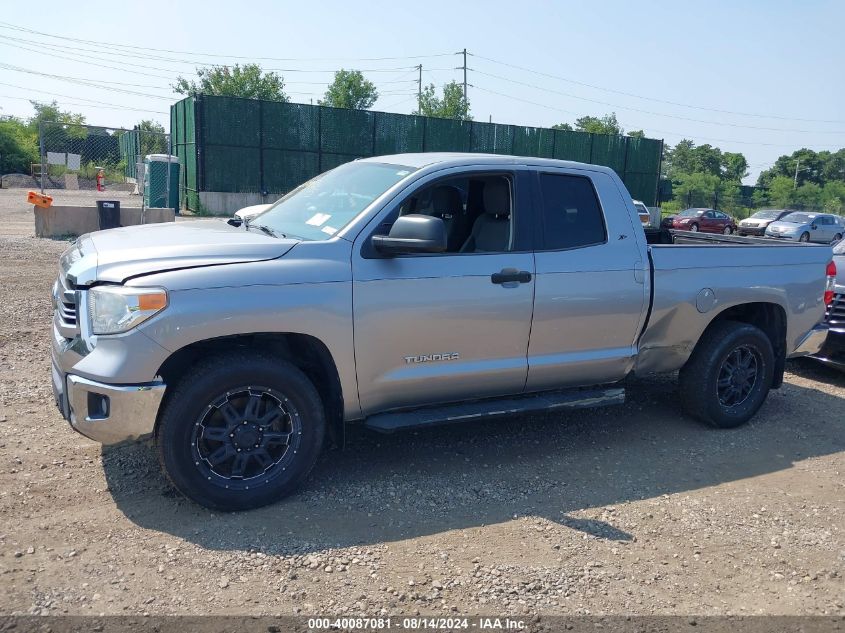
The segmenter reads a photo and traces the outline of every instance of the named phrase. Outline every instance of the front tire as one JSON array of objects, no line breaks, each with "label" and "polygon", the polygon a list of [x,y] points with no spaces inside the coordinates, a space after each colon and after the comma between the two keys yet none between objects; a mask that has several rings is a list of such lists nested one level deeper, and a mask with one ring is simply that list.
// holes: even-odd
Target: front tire
[{"label": "front tire", "polygon": [[726,235],[731,235],[733,232],[732,228],[730,226],[726,226],[723,231],[723,234]]},{"label": "front tire", "polygon": [[698,232],[699,230],[699,225],[694,223],[690,226],[690,229],[688,229],[692,232]]},{"label": "front tire", "polygon": [[264,355],[239,352],[223,354],[198,364],[175,386],[165,402],[156,433],[156,443],[162,468],[172,483],[181,493],[201,505],[214,510],[235,511],[256,508],[277,501],[293,492],[313,468],[323,443],[325,428],[324,408],[315,387],[301,371],[289,362]]},{"label": "front tire", "polygon": [[700,420],[718,428],[733,428],[744,424],[757,412],[764,402],[772,383],[774,370],[774,353],[770,339],[758,327],[733,321],[722,321],[711,326],[703,335],[686,365],[680,370],[679,381],[682,404],[687,413]]},{"label": "front tire", "polygon": [[831,243],[831,244],[835,244],[842,240],[842,235],[838,233],[834,236],[834,237]]},{"label": "front tire", "polygon": [[810,234],[808,232],[804,232],[800,235],[799,240],[799,242],[809,242],[810,238]]}]

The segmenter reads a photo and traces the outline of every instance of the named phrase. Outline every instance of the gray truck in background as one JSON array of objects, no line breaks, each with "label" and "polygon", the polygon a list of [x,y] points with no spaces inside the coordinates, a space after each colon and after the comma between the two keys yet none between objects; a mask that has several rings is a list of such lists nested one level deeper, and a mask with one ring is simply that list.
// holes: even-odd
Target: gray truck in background
[{"label": "gray truck in background", "polygon": [[826,339],[825,302],[831,300],[834,273],[829,246],[662,231],[645,233],[626,187],[610,168],[553,160],[472,154],[408,154],[355,160],[308,181],[248,222],[204,220],[116,229],[81,236],[62,256],[53,292],[52,381],[56,404],[75,430],[106,445],[153,435],[163,468],[176,488],[203,506],[235,511],[268,504],[292,492],[305,479],[328,440],[341,446],[347,422],[386,432],[501,413],[621,403],[625,376],[679,371],[681,402],[690,415],[717,427],[736,427],[755,415],[770,389],[781,386],[786,358],[817,353]]}]

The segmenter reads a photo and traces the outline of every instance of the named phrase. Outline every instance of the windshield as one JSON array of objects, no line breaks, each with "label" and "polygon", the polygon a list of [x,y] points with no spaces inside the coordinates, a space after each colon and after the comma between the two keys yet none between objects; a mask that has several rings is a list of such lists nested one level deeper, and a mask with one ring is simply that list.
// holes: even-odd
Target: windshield
[{"label": "windshield", "polygon": [[681,217],[692,217],[700,215],[705,210],[701,209],[687,209],[677,214]]},{"label": "windshield", "polygon": [[803,224],[811,222],[815,215],[804,213],[790,213],[780,220],[783,222],[786,222],[796,224]]},{"label": "windshield", "polygon": [[778,210],[761,210],[756,212],[750,217],[754,219],[776,219],[782,211]]},{"label": "windshield", "polygon": [[326,240],[349,223],[380,195],[412,172],[414,168],[397,165],[367,162],[349,162],[316,177],[299,186],[249,222],[249,227],[269,229],[274,235],[300,238],[306,240]]}]

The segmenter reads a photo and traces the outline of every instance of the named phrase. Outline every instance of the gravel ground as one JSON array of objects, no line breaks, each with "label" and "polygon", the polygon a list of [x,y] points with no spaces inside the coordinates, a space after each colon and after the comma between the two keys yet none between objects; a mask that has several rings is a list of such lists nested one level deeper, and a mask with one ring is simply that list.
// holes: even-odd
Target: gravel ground
[{"label": "gravel ground", "polygon": [[845,614],[845,376],[808,361],[789,363],[785,387],[773,393],[752,424],[733,431],[708,430],[680,413],[673,379],[630,380],[628,404],[610,409],[511,418],[388,436],[351,430],[346,450],[326,452],[302,492],[267,509],[228,515],[209,512],[181,498],[164,481],[150,446],[143,444],[107,451],[71,431],[52,404],[49,377],[49,290],[64,243],[34,238],[31,213],[20,195],[0,191],[0,380],[0,613],[73,614],[490,614]]}]

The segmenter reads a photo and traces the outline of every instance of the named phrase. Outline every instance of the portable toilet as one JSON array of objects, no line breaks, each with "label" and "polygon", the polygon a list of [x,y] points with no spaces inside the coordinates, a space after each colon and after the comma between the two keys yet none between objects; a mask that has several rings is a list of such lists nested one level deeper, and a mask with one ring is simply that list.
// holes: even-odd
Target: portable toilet
[{"label": "portable toilet", "polygon": [[177,156],[165,154],[152,154],[146,156],[144,160],[144,205],[148,208],[171,208],[178,213],[179,201],[180,166]]}]

